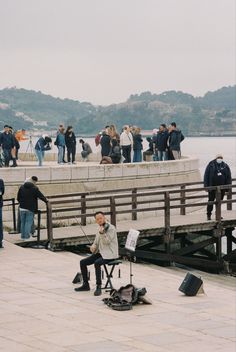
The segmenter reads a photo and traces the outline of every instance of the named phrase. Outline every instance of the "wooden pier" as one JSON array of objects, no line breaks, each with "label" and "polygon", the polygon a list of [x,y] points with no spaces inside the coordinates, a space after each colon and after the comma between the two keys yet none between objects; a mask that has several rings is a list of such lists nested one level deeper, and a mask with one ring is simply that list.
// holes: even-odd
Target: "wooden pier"
[{"label": "wooden pier", "polygon": [[[198,267],[205,270],[212,270],[218,272],[223,270],[229,272],[236,269],[236,250],[233,250],[233,246],[236,242],[233,232],[236,225],[235,194],[236,182],[235,178],[232,185],[204,188],[201,182],[174,185],[136,188],[98,192],[77,193],[51,196],[46,209],[38,212],[38,237],[27,242],[21,242],[19,235],[11,234],[4,236],[8,240],[15,243],[19,243],[23,246],[30,246],[35,241],[48,247],[52,250],[60,249],[83,248],[93,240],[97,230],[97,225],[92,222],[95,211],[100,210],[104,212],[110,220],[117,228],[121,255],[125,253],[124,244],[128,231],[132,228],[139,230],[140,234],[138,245],[135,255],[138,258],[168,265],[175,263]],[[207,195],[206,191],[213,188],[216,190],[216,200],[212,203],[214,207],[212,220],[208,221],[206,217]],[[226,200],[221,200],[221,189],[227,190]],[[46,221],[46,228],[41,230],[41,224],[44,217]],[[223,241],[226,242],[226,248],[223,254],[222,247]],[[64,226],[58,227],[59,222],[64,222]],[[127,219],[118,218],[125,215]],[[65,226],[66,221],[71,226]]]}]

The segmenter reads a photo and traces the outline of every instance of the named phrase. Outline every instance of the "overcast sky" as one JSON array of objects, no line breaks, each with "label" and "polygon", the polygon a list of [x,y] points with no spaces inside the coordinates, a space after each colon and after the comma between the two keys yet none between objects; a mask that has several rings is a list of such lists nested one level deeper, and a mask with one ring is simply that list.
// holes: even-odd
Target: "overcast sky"
[{"label": "overcast sky", "polygon": [[132,94],[147,91],[158,93],[168,90],[180,90],[196,95],[202,95],[209,90],[215,90],[223,86],[235,84],[235,42],[235,0],[0,0],[0,88],[13,86],[36,90],[55,96],[71,98],[103,105],[124,101]]}]

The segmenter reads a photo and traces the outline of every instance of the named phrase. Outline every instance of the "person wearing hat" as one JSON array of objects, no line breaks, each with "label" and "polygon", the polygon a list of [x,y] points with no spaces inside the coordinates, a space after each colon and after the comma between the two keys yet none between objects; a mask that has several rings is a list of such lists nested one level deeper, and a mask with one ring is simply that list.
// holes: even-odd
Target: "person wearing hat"
[{"label": "person wearing hat", "polygon": [[[223,185],[228,185],[232,184],[231,172],[230,168],[223,160],[223,156],[222,154],[218,154],[207,166],[204,175],[204,187],[218,186]],[[211,202],[215,200],[216,198],[216,189],[211,189],[213,190],[208,190],[208,201]],[[211,216],[213,208],[213,204],[208,204],[207,207],[207,219],[211,221]],[[222,188],[221,193],[221,199],[223,200],[225,193],[227,190]]]}]

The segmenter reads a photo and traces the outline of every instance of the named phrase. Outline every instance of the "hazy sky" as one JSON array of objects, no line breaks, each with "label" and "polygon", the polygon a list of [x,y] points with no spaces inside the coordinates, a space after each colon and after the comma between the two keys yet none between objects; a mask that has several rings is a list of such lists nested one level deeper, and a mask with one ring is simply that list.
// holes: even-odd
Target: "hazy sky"
[{"label": "hazy sky", "polygon": [[126,100],[130,94],[148,91],[159,93],[168,90],[180,90],[196,95],[202,95],[209,90],[215,90],[223,86],[235,84],[236,39],[235,34],[235,0],[0,0],[0,88],[15,86],[37,90],[60,97],[66,97],[99,104],[109,104]]}]

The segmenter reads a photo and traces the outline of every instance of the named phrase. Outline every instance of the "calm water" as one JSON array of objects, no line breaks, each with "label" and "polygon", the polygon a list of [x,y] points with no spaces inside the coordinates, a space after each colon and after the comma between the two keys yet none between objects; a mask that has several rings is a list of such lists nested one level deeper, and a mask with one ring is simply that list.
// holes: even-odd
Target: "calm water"
[{"label": "calm water", "polygon": [[[199,158],[200,166],[200,170],[202,175],[206,166],[209,161],[215,158],[216,154],[221,153],[223,154],[225,162],[227,162],[231,169],[233,177],[236,177],[236,137],[189,137],[184,140],[181,145],[182,147],[182,154],[185,155],[195,156]],[[84,140],[90,144],[94,153],[100,149],[95,146],[94,138],[84,138]],[[21,142],[21,152],[30,151],[29,141]],[[77,143],[77,152],[81,152],[81,147],[80,143]],[[144,137],[144,149],[147,149],[148,144]],[[52,142],[53,152],[58,152],[56,147]],[[32,141],[34,146],[36,144],[37,138],[33,137]]]}]

